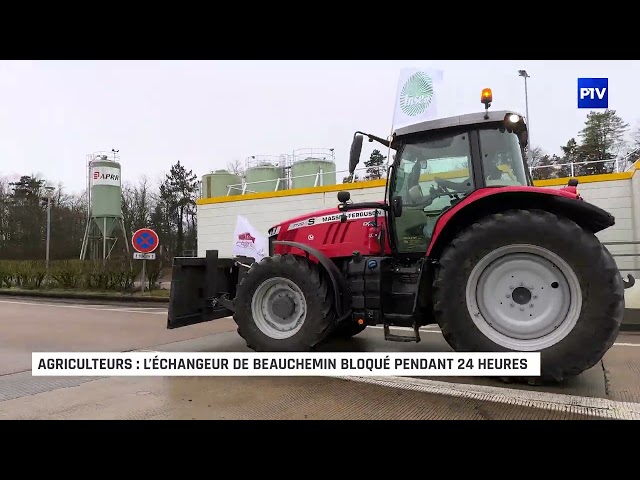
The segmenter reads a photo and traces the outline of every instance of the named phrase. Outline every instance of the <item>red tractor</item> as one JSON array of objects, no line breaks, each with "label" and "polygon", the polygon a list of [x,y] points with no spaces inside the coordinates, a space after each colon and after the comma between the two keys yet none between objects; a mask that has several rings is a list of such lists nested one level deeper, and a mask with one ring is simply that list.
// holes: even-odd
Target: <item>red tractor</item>
[{"label": "red tractor", "polygon": [[[249,257],[218,258],[218,251],[206,251],[206,258],[176,258],[174,262],[168,322],[169,330],[232,315],[247,346],[256,351],[310,351],[329,338],[355,336],[370,325],[383,325],[386,341],[420,341],[420,327],[437,324],[452,349],[463,352],[541,351],[542,380],[560,381],[594,366],[615,341],[623,317],[625,288],[634,284],[633,276],[625,283],[612,256],[594,234],[615,224],[613,215],[581,199],[573,179],[566,188],[554,189],[535,187],[526,164],[527,127],[523,116],[510,111],[489,112],[491,92],[483,91],[484,112],[433,120],[397,129],[387,140],[356,131],[350,153],[349,169],[352,176],[359,161],[364,136],[396,151],[388,172],[384,201],[352,203],[349,191],[338,192],[338,207],[289,219],[269,229],[269,255],[258,262]],[[389,326],[413,327],[413,336],[391,334]]]}]

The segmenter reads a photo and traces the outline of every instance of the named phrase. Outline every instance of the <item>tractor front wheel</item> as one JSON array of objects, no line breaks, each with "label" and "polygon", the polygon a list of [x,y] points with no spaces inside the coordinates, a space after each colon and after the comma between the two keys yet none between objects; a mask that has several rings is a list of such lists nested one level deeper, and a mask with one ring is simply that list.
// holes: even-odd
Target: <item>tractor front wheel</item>
[{"label": "tractor front wheel", "polygon": [[497,352],[506,351],[541,352],[541,380],[561,381],[568,377],[577,375],[595,365],[612,345],[618,333],[624,311],[624,290],[621,276],[612,256],[594,235],[583,230],[574,222],[544,211],[515,210],[486,217],[461,233],[443,253],[434,283],[434,310],[445,339],[457,351]]},{"label": "tractor front wheel", "polygon": [[236,292],[234,320],[238,326],[238,334],[245,339],[248,347],[256,351],[309,351],[324,340],[331,331],[335,321],[335,314],[331,292],[316,266],[305,258],[292,255],[274,255],[253,264],[239,284]]}]

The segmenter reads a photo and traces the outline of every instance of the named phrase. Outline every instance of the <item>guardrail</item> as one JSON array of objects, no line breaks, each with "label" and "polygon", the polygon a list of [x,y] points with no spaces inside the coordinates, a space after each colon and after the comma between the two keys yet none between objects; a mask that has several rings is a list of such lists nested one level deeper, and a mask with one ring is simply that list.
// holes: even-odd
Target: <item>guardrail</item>
[{"label": "guardrail", "polygon": [[[610,252],[613,257],[635,257],[636,268],[619,268],[619,272],[640,272],[640,267],[638,265],[640,258],[640,253],[637,252],[633,253],[623,252],[625,253]],[[640,245],[640,241],[611,241],[609,242],[601,242],[603,245],[608,246],[636,245]]]},{"label": "guardrail", "polygon": [[[577,162],[557,163],[549,165],[538,165],[529,167],[530,172],[533,176],[534,172],[544,169],[551,171],[568,170],[567,174],[563,175],[572,177],[576,176],[596,174],[592,172],[598,165],[611,166],[598,173],[621,173],[630,170],[638,159],[640,159],[640,149],[636,149],[623,157],[610,160],[604,160]],[[554,178],[552,174],[535,180],[540,180],[550,178]]]},{"label": "guardrail", "polygon": [[[252,193],[258,193],[249,187],[252,185],[276,183],[272,191],[277,191],[282,189],[283,183],[286,189],[290,189],[293,179],[310,178],[314,178],[314,187],[325,185],[324,180],[327,175],[336,175],[336,184],[361,182],[386,178],[386,171],[382,165],[379,170],[380,175],[369,175],[366,167],[357,169],[355,171],[349,182],[344,182],[343,180],[350,177],[348,170],[337,170],[325,171],[321,168],[316,174],[310,174],[294,176],[287,176],[275,179],[264,180],[247,183],[235,184],[227,185],[227,197],[238,190],[242,195]],[[362,178],[357,174],[362,174]],[[343,176],[342,181],[339,176]]]},{"label": "guardrail", "polygon": [[[625,308],[624,317],[622,323],[623,330],[630,331],[636,331],[640,330],[640,308],[638,308],[627,301]],[[626,251],[624,252],[611,252],[612,257],[634,257],[635,268],[622,268],[618,267],[626,287],[632,287],[636,282],[634,277],[627,274],[626,280],[622,274],[622,272],[640,272],[640,268],[638,264],[640,263],[640,254]],[[640,245],[640,241],[612,241],[608,242],[601,242],[606,246],[636,246]],[[625,290],[627,293],[629,290]]]}]

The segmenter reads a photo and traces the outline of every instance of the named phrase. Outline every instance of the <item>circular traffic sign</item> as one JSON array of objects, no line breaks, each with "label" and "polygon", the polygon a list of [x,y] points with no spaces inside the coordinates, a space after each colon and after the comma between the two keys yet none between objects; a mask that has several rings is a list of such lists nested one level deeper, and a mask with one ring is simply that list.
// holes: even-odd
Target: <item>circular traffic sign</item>
[{"label": "circular traffic sign", "polygon": [[132,243],[133,247],[137,252],[142,253],[150,253],[156,250],[159,244],[159,238],[156,232],[148,228],[143,228],[138,230],[133,234],[132,239]]}]

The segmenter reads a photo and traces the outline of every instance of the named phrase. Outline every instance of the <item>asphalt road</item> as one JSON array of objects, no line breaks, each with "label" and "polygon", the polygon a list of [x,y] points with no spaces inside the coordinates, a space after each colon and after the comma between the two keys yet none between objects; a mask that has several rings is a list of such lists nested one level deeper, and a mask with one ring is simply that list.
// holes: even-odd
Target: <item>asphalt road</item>
[{"label": "asphalt road", "polygon": [[[139,350],[172,351],[249,351],[239,336],[231,318],[170,331],[166,329],[166,308],[147,305],[102,305],[88,302],[2,298],[0,302],[0,410],[0,419],[133,418],[156,419],[553,419],[640,418],[640,334],[623,333],[599,365],[563,385],[541,387],[506,383],[493,378],[436,377],[432,378],[372,378],[348,379],[308,377],[197,377],[59,378],[31,377],[31,351],[116,351]],[[437,328],[426,328],[419,344],[385,342],[381,328],[370,328],[351,340],[326,344],[322,349],[332,351],[451,351]]]}]

